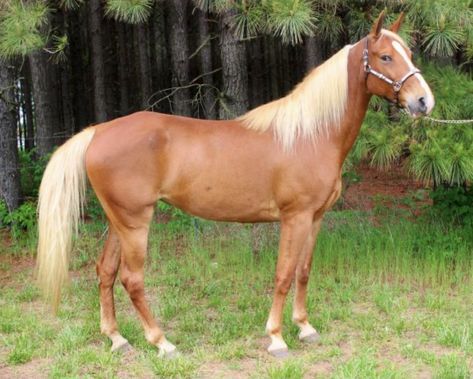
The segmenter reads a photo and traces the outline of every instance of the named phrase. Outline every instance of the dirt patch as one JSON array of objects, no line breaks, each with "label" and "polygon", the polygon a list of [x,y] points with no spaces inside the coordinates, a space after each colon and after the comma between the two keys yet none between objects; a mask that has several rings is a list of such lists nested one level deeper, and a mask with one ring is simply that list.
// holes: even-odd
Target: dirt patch
[{"label": "dirt patch", "polygon": [[327,378],[331,374],[333,370],[333,366],[330,362],[326,361],[322,361],[314,364],[310,366],[309,370],[307,371],[306,376],[308,378]]},{"label": "dirt patch", "polygon": [[2,229],[0,229],[0,252],[7,251],[13,244],[13,242],[10,231],[8,229],[4,228]]},{"label": "dirt patch", "polygon": [[[426,188],[422,182],[418,181],[407,175],[405,169],[400,165],[394,167],[386,171],[381,171],[370,167],[366,165],[362,165],[356,169],[356,174],[360,176],[360,181],[348,185],[345,189],[343,195],[343,208],[350,209],[371,210],[378,204],[382,204],[389,207],[396,206],[403,208],[409,208],[408,203],[402,201],[408,198],[418,209],[420,205],[431,204],[431,199],[418,192]],[[411,195],[417,192],[416,197]]]},{"label": "dirt patch", "polygon": [[31,257],[16,257],[9,254],[0,254],[0,285],[2,286],[11,285],[13,281],[13,278],[17,278],[19,273],[25,272],[28,270],[32,271],[35,265],[35,260]]},{"label": "dirt patch", "polygon": [[417,373],[417,378],[420,379],[431,379],[433,377],[431,372],[429,370],[423,369]]},{"label": "dirt patch", "polygon": [[217,362],[207,363],[203,366],[202,366],[197,375],[198,379],[216,379],[225,378],[240,379],[249,378],[257,372],[257,361],[253,359],[244,359],[232,364],[230,361],[229,363]]},{"label": "dirt patch", "polygon": [[23,379],[36,379],[47,378],[48,376],[46,372],[50,361],[49,359],[35,359],[25,364],[16,366],[0,366],[0,378],[11,379],[16,379],[14,378]]}]

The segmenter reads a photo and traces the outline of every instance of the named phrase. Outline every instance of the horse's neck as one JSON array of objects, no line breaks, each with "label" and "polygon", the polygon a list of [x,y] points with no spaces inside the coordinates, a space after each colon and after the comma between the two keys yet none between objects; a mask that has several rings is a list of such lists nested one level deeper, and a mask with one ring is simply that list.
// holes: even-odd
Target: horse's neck
[{"label": "horse's neck", "polygon": [[362,43],[355,44],[349,53],[348,62],[348,79],[349,83],[348,90],[347,105],[345,114],[342,119],[339,131],[333,135],[333,141],[339,150],[340,154],[340,160],[341,164],[352,147],[358,135],[370,101],[371,95],[367,93],[365,79],[365,75],[362,66]]}]

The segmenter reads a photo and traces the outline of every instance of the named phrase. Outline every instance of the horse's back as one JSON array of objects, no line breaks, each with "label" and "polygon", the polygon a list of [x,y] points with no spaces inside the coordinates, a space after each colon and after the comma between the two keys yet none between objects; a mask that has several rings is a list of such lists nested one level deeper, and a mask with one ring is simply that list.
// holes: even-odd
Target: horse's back
[{"label": "horse's back", "polygon": [[211,215],[220,208],[222,212],[230,214],[229,219],[245,218],[248,213],[258,213],[260,209],[251,210],[251,197],[259,197],[268,198],[271,184],[270,154],[261,150],[268,146],[262,139],[272,140],[257,133],[249,131],[239,126],[237,121],[209,121],[149,112],[140,112],[96,126],[96,132],[87,152],[86,159],[87,172],[93,187],[102,202],[111,203],[127,209],[139,208],[153,204],[161,198],[189,212],[209,218],[222,218],[220,214]]}]

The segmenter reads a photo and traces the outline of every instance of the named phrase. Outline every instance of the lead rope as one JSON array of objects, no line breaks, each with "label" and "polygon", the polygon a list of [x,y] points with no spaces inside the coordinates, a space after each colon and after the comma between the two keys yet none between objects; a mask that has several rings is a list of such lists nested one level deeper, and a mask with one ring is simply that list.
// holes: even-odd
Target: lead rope
[{"label": "lead rope", "polygon": [[[428,116],[423,116],[422,119],[425,119],[434,123],[449,124],[466,124],[473,123],[473,119],[453,120],[438,119]],[[409,115],[409,114],[406,109],[401,109],[401,112],[407,115]]]},{"label": "lead rope", "polygon": [[473,119],[455,120],[446,120],[433,118],[428,116],[424,116],[424,118],[430,121],[435,123],[448,124],[466,124],[473,123]]}]

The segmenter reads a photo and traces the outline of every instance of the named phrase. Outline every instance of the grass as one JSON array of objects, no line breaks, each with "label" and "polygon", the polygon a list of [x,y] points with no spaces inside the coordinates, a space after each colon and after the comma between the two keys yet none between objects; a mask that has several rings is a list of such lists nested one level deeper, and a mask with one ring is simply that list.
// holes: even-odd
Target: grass
[{"label": "grass", "polygon": [[163,361],[146,342],[138,319],[123,288],[118,283],[115,289],[117,316],[121,332],[135,348],[133,353],[122,355],[109,353],[110,342],[99,333],[99,302],[93,263],[103,242],[104,225],[96,222],[85,225],[75,247],[71,285],[65,294],[58,316],[53,317],[42,302],[32,280],[32,261],[26,257],[19,259],[18,254],[32,254],[27,245],[1,256],[2,286],[0,293],[0,376],[26,376],[25,369],[55,378],[72,377],[103,377],[216,378],[220,377],[287,378],[470,378],[473,371],[473,234],[471,228],[421,221],[413,222],[405,218],[350,211],[338,211],[327,214],[314,258],[308,301],[310,320],[323,336],[319,345],[306,347],[297,340],[297,328],[291,324],[291,293],[284,315],[284,335],[294,357],[282,362],[270,358],[265,352],[268,341],[263,331],[270,305],[278,235],[277,225],[267,225],[259,232],[264,248],[256,254],[252,253],[251,226],[193,221],[177,213],[168,224],[154,224],[151,231],[146,280],[147,297],[169,340],[176,344],[182,355],[174,361]]}]

